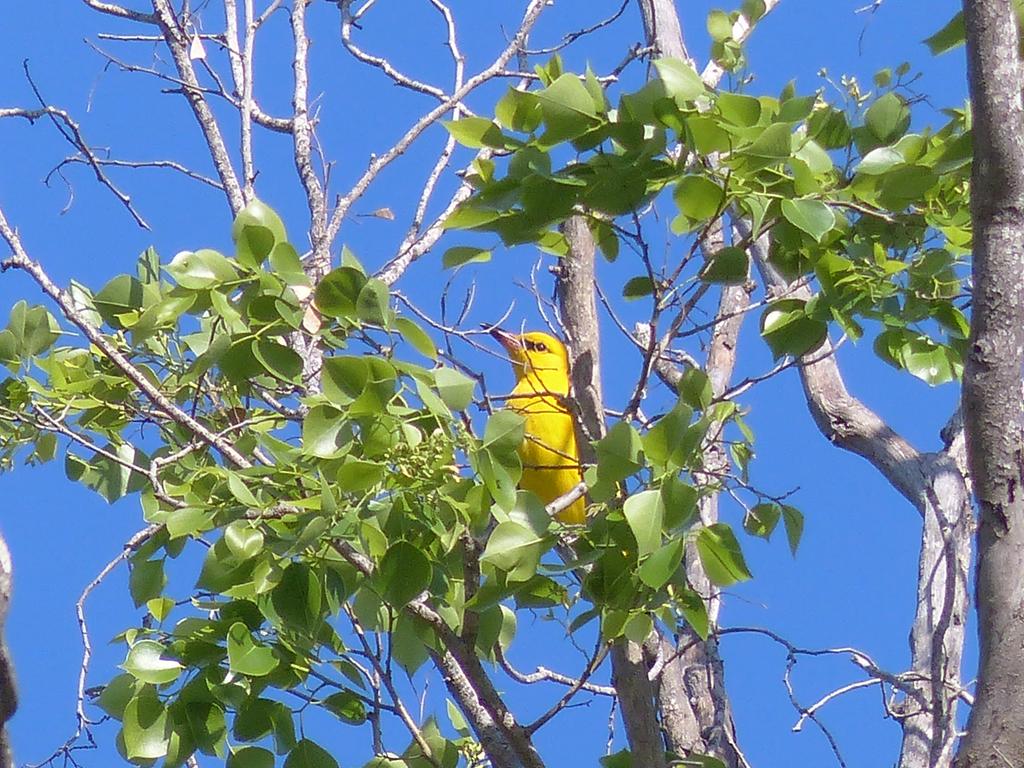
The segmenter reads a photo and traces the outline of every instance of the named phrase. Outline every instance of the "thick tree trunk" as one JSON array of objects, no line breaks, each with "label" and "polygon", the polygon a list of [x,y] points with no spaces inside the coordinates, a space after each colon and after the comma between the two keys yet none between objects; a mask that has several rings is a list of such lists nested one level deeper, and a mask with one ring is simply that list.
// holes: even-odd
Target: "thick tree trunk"
[{"label": "thick tree trunk", "polygon": [[674,0],[637,0],[642,16],[648,44],[654,47],[656,56],[676,58],[693,63],[686,49],[680,21],[675,6]]},{"label": "thick tree trunk", "polygon": [[[569,245],[569,252],[559,264],[557,286],[563,324],[569,340],[574,401],[579,409],[577,421],[581,428],[580,451],[583,462],[592,462],[594,457],[590,442],[604,435],[604,411],[601,385],[599,325],[596,302],[595,273],[596,247],[584,216],[573,216],[561,227]],[[659,730],[653,690],[640,646],[623,639],[613,645],[611,653],[613,677],[634,765],[650,768],[664,768],[666,764],[664,744]]]},{"label": "thick tree trunk", "polygon": [[976,592],[979,620],[980,664],[975,703],[957,761],[959,768],[1024,766],[1024,478],[1022,467],[1022,403],[1021,373],[1024,362],[1024,106],[1021,101],[1024,76],[1019,56],[1019,38],[1012,0],[964,0],[964,14],[967,37],[968,75],[973,110],[974,152],[971,205],[974,229],[972,329],[963,392],[969,458],[979,512]]},{"label": "thick tree trunk", "polygon": [[13,665],[3,633],[10,603],[12,587],[12,563],[9,551],[4,538],[0,535],[0,768],[13,768],[13,756],[5,725],[15,711],[17,704]]}]

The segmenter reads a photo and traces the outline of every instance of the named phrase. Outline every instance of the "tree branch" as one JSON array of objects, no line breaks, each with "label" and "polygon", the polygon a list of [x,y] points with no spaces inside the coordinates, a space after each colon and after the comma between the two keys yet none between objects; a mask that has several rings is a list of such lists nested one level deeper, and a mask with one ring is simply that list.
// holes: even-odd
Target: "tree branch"
[{"label": "tree branch", "polygon": [[244,196],[215,116],[205,100],[188,51],[188,41],[168,0],[151,0],[157,22],[174,61],[176,69],[184,85],[183,92],[195,116],[211,154],[212,161],[223,186],[233,217],[245,206]]},{"label": "tree branch", "polygon": [[1024,764],[1024,621],[1020,615],[1024,599],[1024,447],[1024,400],[1020,383],[1024,358],[1024,166],[1024,71],[1019,56],[1020,37],[1012,0],[967,0],[963,1],[974,138],[971,205],[974,239],[971,331],[963,389],[963,406],[969,459],[979,514],[976,586],[979,622],[980,662],[976,701],[957,760],[958,768]]},{"label": "tree branch", "polygon": [[68,320],[80,329],[88,340],[94,345],[135,384],[154,405],[169,418],[187,429],[204,442],[219,451],[229,461],[237,467],[246,468],[251,466],[251,462],[234,447],[229,440],[213,432],[173,402],[165,395],[115,347],[113,343],[76,308],[72,297],[55,284],[39,263],[30,258],[25,250],[17,233],[10,225],[0,208],[0,238],[6,241],[13,253],[12,257],[2,262],[2,267],[19,269],[27,273],[36,283],[56,304]]}]

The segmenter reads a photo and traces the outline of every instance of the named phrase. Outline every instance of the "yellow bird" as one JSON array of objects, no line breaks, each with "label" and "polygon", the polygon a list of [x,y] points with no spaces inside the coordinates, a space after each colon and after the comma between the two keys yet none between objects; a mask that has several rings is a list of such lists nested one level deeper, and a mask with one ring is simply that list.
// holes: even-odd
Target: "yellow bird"
[{"label": "yellow bird", "polygon": [[[576,438],[574,418],[566,401],[569,395],[569,363],[567,351],[559,340],[544,332],[529,332],[518,335],[494,327],[489,332],[504,348],[508,355],[516,378],[516,384],[507,402],[507,407],[525,417],[525,437],[519,451],[523,467],[519,488],[533,492],[546,505],[568,492],[582,481],[582,471]],[[585,500],[580,498],[556,516],[562,523],[583,524],[585,517]]]}]

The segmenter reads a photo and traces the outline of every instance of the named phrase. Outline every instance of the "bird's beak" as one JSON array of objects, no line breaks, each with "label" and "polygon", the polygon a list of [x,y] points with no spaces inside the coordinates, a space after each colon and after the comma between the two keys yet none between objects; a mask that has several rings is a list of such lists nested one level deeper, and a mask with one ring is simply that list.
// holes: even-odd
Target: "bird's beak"
[{"label": "bird's beak", "polygon": [[489,334],[501,344],[509,354],[523,347],[518,335],[506,331],[498,327],[493,327],[489,328],[485,325],[481,326],[488,330]]}]

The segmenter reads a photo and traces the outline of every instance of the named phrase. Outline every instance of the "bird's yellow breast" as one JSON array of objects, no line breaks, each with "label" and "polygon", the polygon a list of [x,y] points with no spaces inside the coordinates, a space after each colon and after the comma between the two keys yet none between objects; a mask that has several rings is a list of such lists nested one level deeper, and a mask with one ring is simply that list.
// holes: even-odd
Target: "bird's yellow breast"
[{"label": "bird's yellow breast", "polygon": [[[573,417],[560,395],[538,390],[539,386],[527,378],[521,380],[509,398],[508,407],[525,417],[525,438],[518,451],[524,468],[519,486],[536,494],[543,503],[547,504],[568,492],[582,480],[582,476]],[[560,521],[572,524],[583,524],[585,516],[585,501],[581,498],[557,515]]]}]

